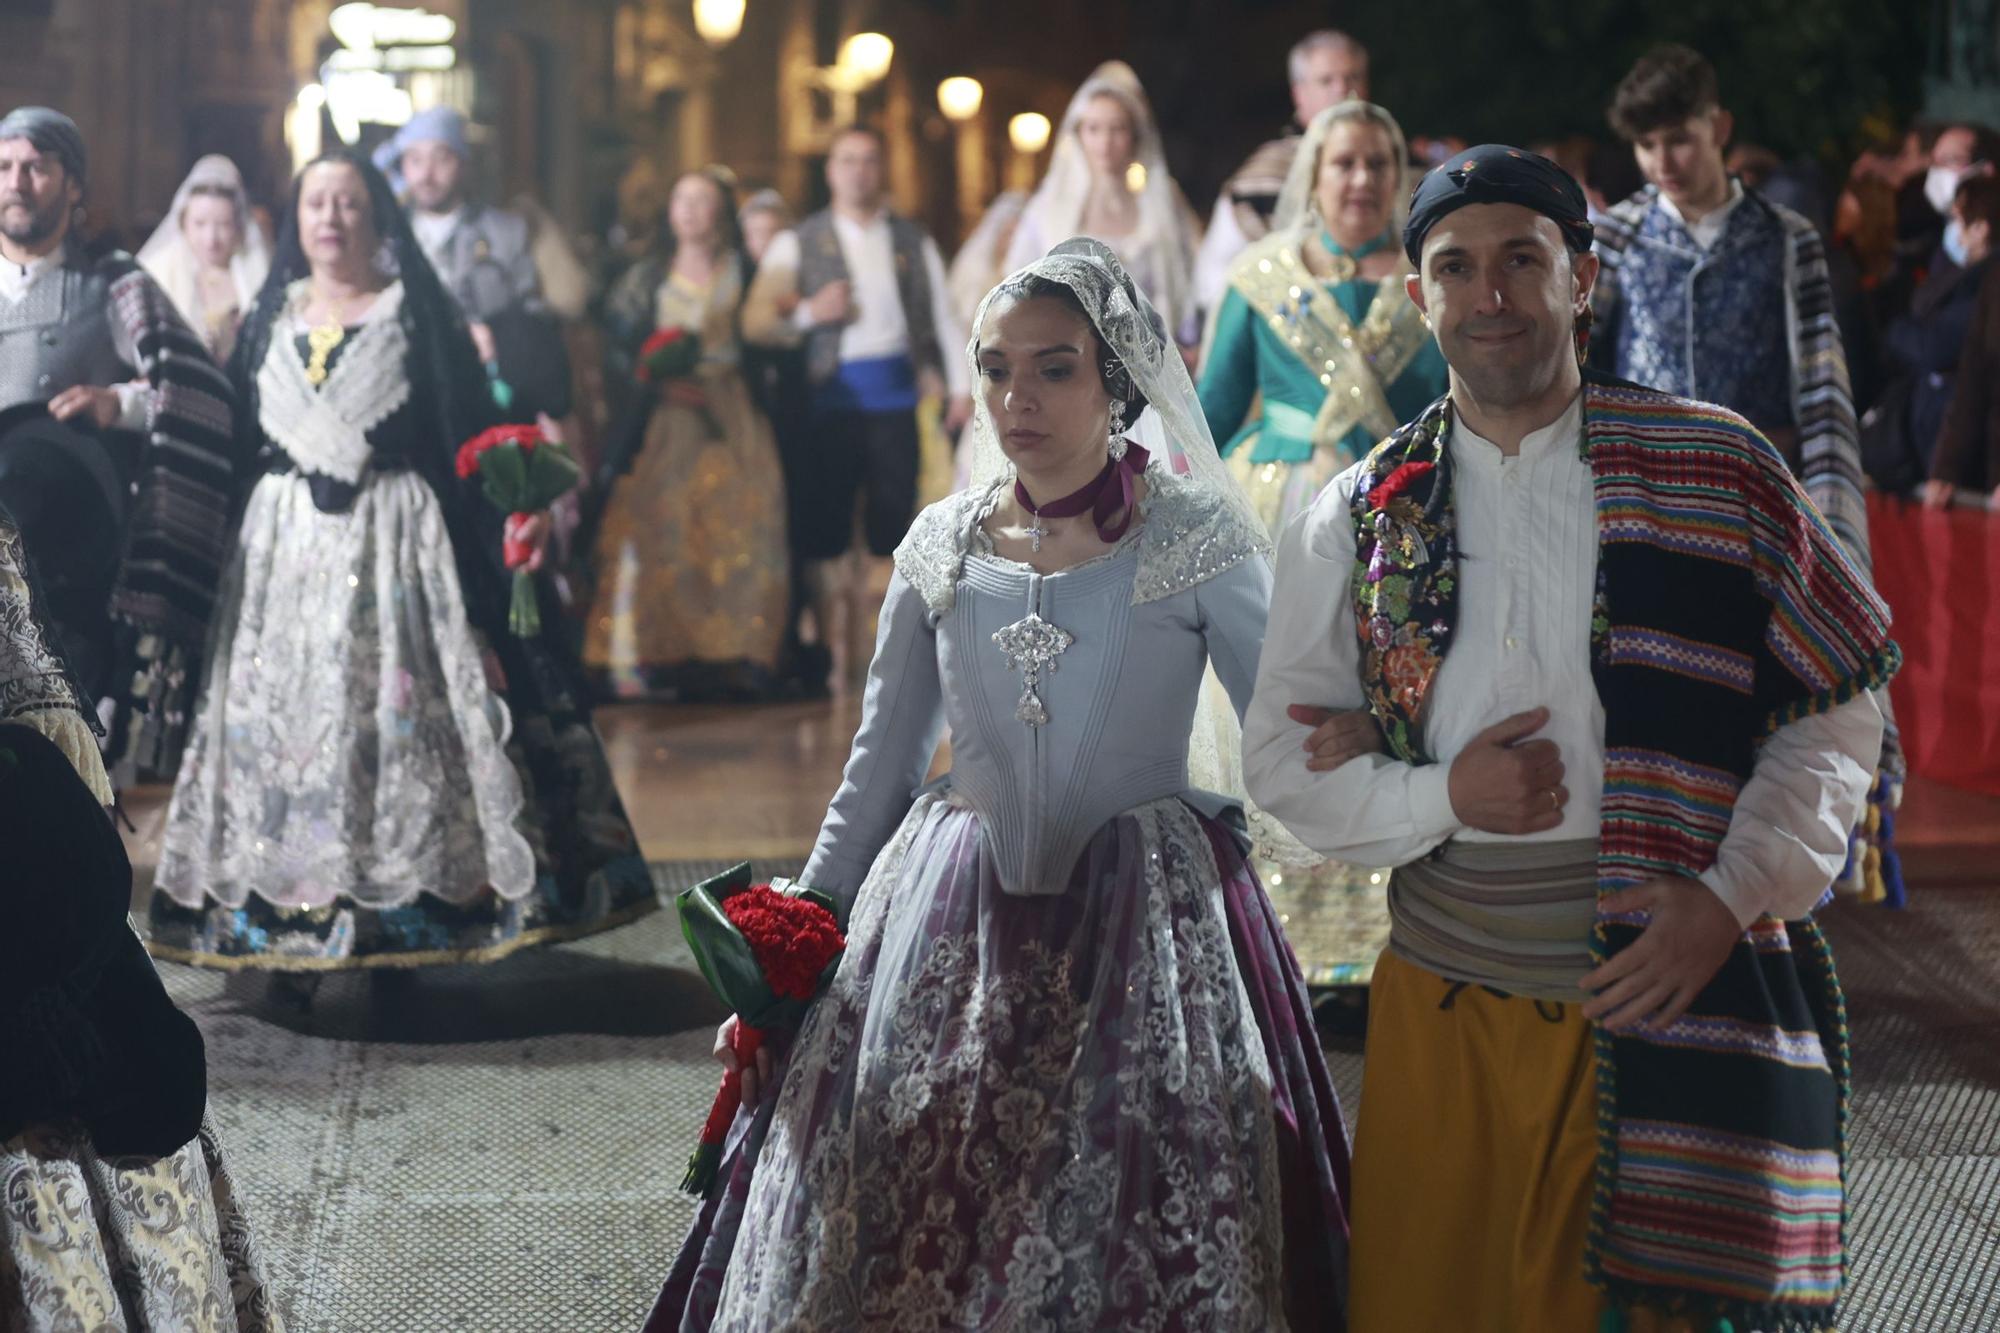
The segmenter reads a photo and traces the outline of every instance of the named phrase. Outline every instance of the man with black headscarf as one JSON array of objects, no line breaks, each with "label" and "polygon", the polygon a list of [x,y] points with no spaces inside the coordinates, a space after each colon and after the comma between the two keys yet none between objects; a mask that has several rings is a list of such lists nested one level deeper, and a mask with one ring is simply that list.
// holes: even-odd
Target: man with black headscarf
[{"label": "man with black headscarf", "polygon": [[1411,296],[1427,313],[1450,368],[1451,392],[1330,485],[1284,532],[1256,692],[1243,727],[1249,795],[1322,856],[1390,866],[1391,938],[1372,981],[1368,1065],[1353,1162],[1351,1331],[1646,1328],[1665,1309],[1740,1328],[1832,1326],[1843,1279],[1842,1180],[1846,1054],[1840,990],[1810,911],[1841,869],[1881,743],[1883,719],[1872,695],[1899,663],[1884,607],[1771,446],[1739,415],[1580,370],[1596,260],[1582,189],[1552,161],[1491,144],[1449,159],[1418,186],[1404,236]]},{"label": "man with black headscarf", "polygon": [[172,743],[162,728],[172,707],[170,686],[205,635],[229,531],[231,396],[226,381],[167,297],[127,254],[87,259],[74,228],[88,180],[83,136],[70,118],[48,108],[22,107],[0,119],[0,504],[12,512],[39,562],[50,611],[82,683],[93,699],[121,689],[129,666],[145,665],[147,717],[119,749],[149,768],[171,764]]}]

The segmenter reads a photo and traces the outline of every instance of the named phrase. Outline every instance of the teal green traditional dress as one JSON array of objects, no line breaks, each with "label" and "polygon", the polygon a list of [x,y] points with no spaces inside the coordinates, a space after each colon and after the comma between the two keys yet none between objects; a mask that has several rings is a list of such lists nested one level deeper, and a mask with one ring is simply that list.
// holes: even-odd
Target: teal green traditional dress
[{"label": "teal green traditional dress", "polygon": [[[1334,257],[1337,281],[1323,280],[1309,272],[1300,254],[1310,232],[1297,227],[1253,243],[1237,260],[1216,319],[1198,390],[1211,431],[1274,538],[1290,516],[1304,508],[1326,483],[1446,392],[1447,363],[1399,280],[1371,281],[1353,276],[1355,261],[1392,243],[1388,234],[1350,253],[1322,233],[1319,240]],[[1251,415],[1260,392],[1261,409]]]},{"label": "teal green traditional dress", "polygon": [[[1390,233],[1350,253],[1320,233],[1339,281],[1312,275],[1300,255],[1312,231],[1298,226],[1254,242],[1236,261],[1213,328],[1198,390],[1205,417],[1238,481],[1273,537],[1333,479],[1446,392],[1447,364],[1400,280],[1371,281],[1354,276],[1355,261],[1392,243]],[[1255,866],[1276,906],[1309,986],[1365,986],[1389,934],[1385,871],[1331,861],[1287,865],[1259,857]]]}]

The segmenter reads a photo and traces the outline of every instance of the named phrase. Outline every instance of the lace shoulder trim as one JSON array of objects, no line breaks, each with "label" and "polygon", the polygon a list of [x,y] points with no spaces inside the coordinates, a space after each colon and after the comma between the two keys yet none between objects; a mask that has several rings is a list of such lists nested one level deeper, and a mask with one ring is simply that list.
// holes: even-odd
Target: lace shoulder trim
[{"label": "lace shoulder trim", "polygon": [[[1251,529],[1219,495],[1176,475],[1157,459],[1146,471],[1147,495],[1140,503],[1139,565],[1134,588],[1135,605],[1168,597],[1229,570],[1254,554],[1269,554],[1270,544],[1262,529]],[[1011,474],[981,488],[958,492],[928,507],[919,514],[895,553],[895,566],[935,615],[951,610],[966,556],[973,550],[978,526],[994,507]]]}]

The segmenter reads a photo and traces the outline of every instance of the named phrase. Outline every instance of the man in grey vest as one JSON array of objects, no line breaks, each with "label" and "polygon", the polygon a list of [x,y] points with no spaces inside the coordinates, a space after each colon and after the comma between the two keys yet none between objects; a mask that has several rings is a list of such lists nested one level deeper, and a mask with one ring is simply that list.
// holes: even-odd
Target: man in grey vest
[{"label": "man in grey vest", "polygon": [[504,405],[512,416],[529,421],[537,411],[559,418],[569,412],[571,397],[569,362],[559,328],[544,299],[532,252],[532,233],[526,218],[470,199],[470,152],[465,117],[449,107],[434,107],[414,115],[377,153],[376,159],[399,183],[420,246],[463,312],[483,361],[509,386],[515,398]]},{"label": "man in grey vest", "polygon": [[[127,668],[158,668],[155,686],[186,672],[185,659],[202,644],[228,546],[232,497],[232,398],[227,381],[164,293],[126,254],[86,258],[75,231],[88,179],[83,135],[70,118],[48,108],[23,106],[0,118],[0,505],[11,512],[43,579],[49,611],[80,682],[94,700],[130,678]],[[156,728],[148,767],[158,768],[172,748]],[[168,699],[155,693],[154,723],[162,722]]]},{"label": "man in grey vest", "polygon": [[820,637],[833,658],[831,685],[837,696],[857,685],[868,664],[870,591],[878,583],[867,561],[852,559],[858,498],[866,554],[878,563],[890,557],[916,512],[919,462],[918,403],[924,397],[946,401],[944,429],[956,433],[972,415],[961,331],[950,312],[943,265],[935,243],[919,225],[887,210],[884,142],[878,130],[858,125],[841,130],[830,145],[826,173],[832,205],[771,240],[742,310],[744,338],[769,347],[804,343],[809,387],[806,434],[812,445],[799,467],[813,500],[797,534]]}]

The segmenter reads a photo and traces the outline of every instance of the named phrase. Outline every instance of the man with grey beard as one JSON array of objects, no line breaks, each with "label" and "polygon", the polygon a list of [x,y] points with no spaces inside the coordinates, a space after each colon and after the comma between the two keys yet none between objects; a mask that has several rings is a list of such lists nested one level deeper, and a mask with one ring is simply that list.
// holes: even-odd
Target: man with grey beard
[{"label": "man with grey beard", "polygon": [[232,396],[227,381],[165,294],[128,254],[87,258],[76,233],[88,180],[84,139],[72,119],[48,108],[22,107],[0,118],[0,506],[11,512],[44,582],[48,609],[86,694],[98,700],[138,672],[149,705],[147,724],[127,734],[124,754],[154,770],[171,762],[170,701],[205,633],[228,540],[232,492]]}]

